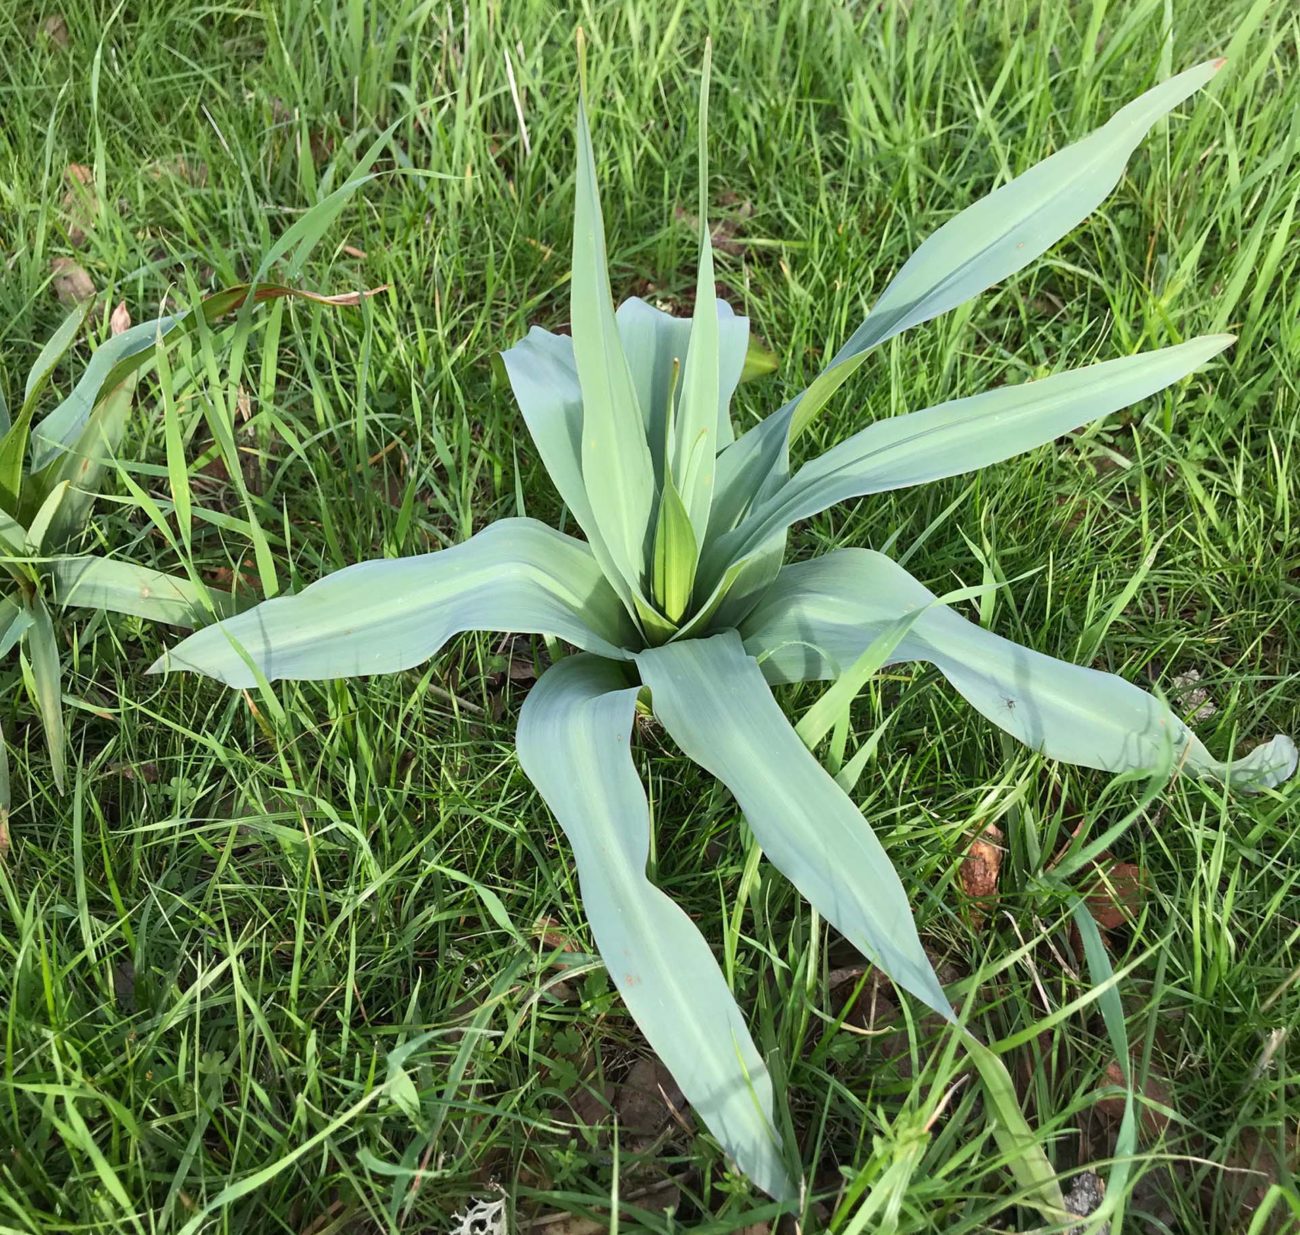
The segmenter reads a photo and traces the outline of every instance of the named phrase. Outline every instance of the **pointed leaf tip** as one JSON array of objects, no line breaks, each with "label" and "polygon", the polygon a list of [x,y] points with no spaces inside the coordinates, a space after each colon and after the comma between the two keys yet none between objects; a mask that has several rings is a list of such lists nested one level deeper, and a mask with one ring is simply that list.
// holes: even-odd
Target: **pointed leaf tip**
[{"label": "pointed leaf tip", "polygon": [[575,40],[578,64],[580,100],[585,101],[587,90],[586,56],[587,44],[584,28],[580,25],[575,30]]}]

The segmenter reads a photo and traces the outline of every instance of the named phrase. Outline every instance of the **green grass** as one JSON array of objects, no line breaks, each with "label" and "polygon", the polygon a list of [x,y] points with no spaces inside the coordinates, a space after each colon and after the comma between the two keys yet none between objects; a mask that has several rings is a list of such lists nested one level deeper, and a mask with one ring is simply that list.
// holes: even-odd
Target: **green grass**
[{"label": "green grass", "polygon": [[[527,329],[566,321],[576,82],[572,29],[585,25],[615,291],[682,303],[693,285],[693,120],[703,37],[715,35],[711,201],[729,237],[718,280],[781,358],[779,375],[744,389],[736,414],[747,422],[808,380],[916,243],[961,205],[1079,135],[1166,72],[1227,51],[1229,70],[1143,144],[1117,194],[1050,256],[969,307],[891,342],[816,427],[818,436],[995,384],[1226,328],[1240,337],[1225,359],[1175,392],[983,475],[867,500],[802,528],[800,553],[850,543],[890,549],[934,589],[1017,579],[980,603],[983,622],[1040,650],[1107,668],[1176,697],[1175,677],[1195,669],[1218,710],[1195,727],[1217,755],[1299,727],[1300,247],[1295,240],[1299,26],[1284,4],[1189,1],[1063,6],[1013,3],[753,4],[442,5],[399,0],[227,4],[67,2],[65,44],[38,31],[49,10],[21,3],[0,13],[0,366],[8,395],[61,315],[49,285],[51,258],[75,255],[106,298],[147,319],[162,300],[249,277],[270,245],[392,125],[377,179],[359,190],[299,277],[316,290],[390,289],[353,312],[278,305],[236,329],[241,347],[172,352],[173,383],[196,503],[191,565],[228,586],[231,570],[288,591],[356,558],[441,548],[505,513],[560,514],[492,357]],[[431,665],[387,679],[276,688],[273,701],[142,672],[174,632],[70,613],[63,627],[76,791],[54,795],[42,737],[16,661],[0,669],[13,802],[0,872],[0,1231],[439,1232],[477,1198],[505,1198],[513,1229],[560,1210],[606,1217],[617,1188],[621,1231],[739,1231],[774,1216],[706,1139],[672,1123],[649,1149],[591,1115],[646,1051],[590,952],[564,839],[517,768],[512,727],[540,642],[461,639]],[[1300,941],[1295,786],[1251,800],[1182,780],[1137,813],[1111,849],[1146,872],[1135,922],[1109,936],[1137,1068],[1157,1106],[1128,1182],[1127,1230],[1193,1233],[1300,1229],[1295,1192]],[[1105,1166],[1114,1146],[1110,1044],[1069,930],[1068,903],[1040,877],[1071,831],[1098,836],[1141,804],[1141,787],[1048,763],[1004,742],[929,671],[892,669],[869,687],[853,716],[858,740],[886,727],[857,795],[892,850],[932,951],[1016,1076],[1025,1107],[1061,1173]],[[909,1043],[887,993],[867,1036],[842,1023],[844,950],[770,868],[746,879],[747,843],[726,793],[645,730],[660,880],[706,929],[773,1064],[811,1189],[803,1230],[846,1230],[863,1187],[892,1188],[900,1232],[1028,1229],[978,1095],[964,1065],[952,1042],[922,1020]],[[95,522],[98,547],[173,571],[182,552],[119,483]],[[968,839],[992,821],[1008,834],[997,910],[979,925],[956,880]],[[126,469],[157,502],[169,501],[162,395],[144,382]],[[78,249],[58,221],[67,163],[90,165],[102,214]],[[206,421],[240,409],[237,459],[223,460]],[[668,1175],[680,1192],[675,1217],[647,1189]],[[390,1083],[395,1051],[414,1089]]]}]

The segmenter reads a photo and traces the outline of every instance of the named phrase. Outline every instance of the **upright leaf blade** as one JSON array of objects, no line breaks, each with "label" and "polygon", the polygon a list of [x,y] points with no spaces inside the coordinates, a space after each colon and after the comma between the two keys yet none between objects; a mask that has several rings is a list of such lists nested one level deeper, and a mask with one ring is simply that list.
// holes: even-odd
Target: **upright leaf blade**
[{"label": "upright leaf blade", "polygon": [[242,688],[256,685],[258,672],[267,679],[315,680],[393,672],[419,664],[436,653],[453,634],[471,630],[496,630],[553,635],[610,658],[626,658],[623,647],[636,641],[635,629],[585,544],[530,519],[502,519],[454,548],[420,556],[363,562],[321,579],[295,595],[273,598],[244,613],[198,631],[165,654],[150,671],[193,670]]},{"label": "upright leaf blade", "polygon": [[706,42],[699,108],[699,151],[698,156],[700,245],[696,295],[688,353],[685,359],[681,396],[674,426],[674,439],[670,471],[693,528],[697,544],[706,536],[712,500],[717,439],[719,388],[719,350],[718,317],[714,309],[715,291],[711,236],[708,223],[707,115],[711,60],[711,42]]},{"label": "upright leaf blade", "polygon": [[638,1025],[709,1129],[750,1179],[776,1198],[791,1199],[794,1195],[774,1127],[772,1082],[711,951],[687,915],[646,877],[650,823],[646,797],[630,755],[629,742],[638,691],[614,664],[589,656],[567,657],[547,671],[528,695],[521,713],[517,741],[521,764],[564,829],[575,855],[584,909],[607,969]]},{"label": "upright leaf blade", "polygon": [[[646,433],[655,466],[657,485],[662,485],[667,434],[665,425],[674,365],[683,366],[689,361],[693,319],[676,317],[632,296],[617,307],[616,319],[646,427]],[[732,442],[734,434],[729,412],[730,403],[754,352],[756,370],[766,353],[750,342],[749,319],[737,316],[725,300],[717,299],[718,384],[717,445]]]},{"label": "upright leaf blade", "polygon": [[618,571],[635,592],[646,579],[655,498],[653,465],[636,394],[616,323],[608,274],[603,223],[584,96],[579,103],[577,133],[578,163],[571,292],[571,309],[573,348],[583,401],[581,460],[583,480],[592,512]]},{"label": "upright leaf blade", "polygon": [[659,516],[654,548],[653,569],[653,594],[657,605],[670,621],[676,623],[681,619],[691,599],[698,558],[697,543],[688,512],[676,489],[672,476],[668,475],[661,495]]},{"label": "upright leaf blade", "polygon": [[651,690],[653,711],[684,752],[732,790],[762,850],[821,914],[897,983],[949,1020],[954,1016],[920,941],[903,886],[883,847],[862,815],[801,742],[771,694],[757,663],[746,653],[735,630],[708,638],[685,640],[636,654],[643,681]]}]

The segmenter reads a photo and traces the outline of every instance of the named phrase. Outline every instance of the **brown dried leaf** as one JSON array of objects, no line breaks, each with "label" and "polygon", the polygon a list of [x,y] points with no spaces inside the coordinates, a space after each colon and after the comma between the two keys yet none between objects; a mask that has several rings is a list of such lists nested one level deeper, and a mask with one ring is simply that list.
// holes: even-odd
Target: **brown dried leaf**
[{"label": "brown dried leaf", "polygon": [[554,919],[548,916],[542,916],[537,919],[533,927],[533,931],[544,943],[548,948],[565,952],[573,952],[578,950],[577,946],[573,941],[560,927]]},{"label": "brown dried leaf", "polygon": [[629,1135],[629,1145],[634,1149],[653,1141],[677,1116],[684,1103],[684,1097],[668,1069],[657,1058],[641,1058],[618,1088],[615,1107],[621,1125]]},{"label": "brown dried leaf", "polygon": [[62,15],[56,13],[48,16],[41,22],[39,29],[41,34],[52,43],[60,48],[66,48],[69,43],[69,34],[66,22]]},{"label": "brown dried leaf", "polygon": [[93,227],[99,213],[99,204],[94,185],[93,169],[84,164],[70,163],[65,170],[65,177],[69,186],[62,199],[61,206],[66,225],[66,232],[69,243],[75,247],[80,247]]},{"label": "brown dried leaf", "polygon": [[[1136,1097],[1141,1137],[1147,1143],[1157,1142],[1169,1126],[1170,1118],[1161,1108],[1173,1109],[1173,1098],[1163,1078],[1149,1073],[1140,1094]],[[1116,1128],[1123,1116],[1125,1102],[1123,1096],[1115,1095],[1097,1099],[1094,1110]],[[1123,1087],[1124,1083],[1123,1072],[1117,1060],[1112,1059],[1105,1069],[1106,1084]]]},{"label": "brown dried leaf", "polygon": [[1145,873],[1135,864],[1115,861],[1107,856],[1095,865],[1099,874],[1086,898],[1087,907],[1101,931],[1112,931],[1127,925],[1139,915],[1145,896]]},{"label": "brown dried leaf", "polygon": [[963,889],[968,896],[975,898],[988,898],[996,895],[1003,853],[1003,833],[995,825],[989,824],[981,835],[973,839],[961,866],[960,879]]},{"label": "brown dried leaf", "polygon": [[978,927],[984,921],[984,909],[990,908],[997,897],[1000,871],[1004,852],[1004,835],[994,824],[988,824],[981,835],[972,840],[959,872],[959,879],[963,892],[972,900],[984,902],[983,907],[972,907],[972,921]]},{"label": "brown dried leaf", "polygon": [[260,591],[260,579],[251,571],[244,568],[246,563],[242,562],[238,574],[228,566],[214,567],[204,572],[204,579],[210,586],[228,593],[233,587],[236,591],[245,589]]},{"label": "brown dried leaf", "polygon": [[112,335],[120,335],[131,327],[131,318],[124,300],[115,307],[110,316],[110,330]]},{"label": "brown dried leaf", "polygon": [[87,272],[73,259],[65,257],[56,257],[51,260],[51,267],[53,274],[52,284],[57,298],[66,308],[71,308],[82,302],[95,296],[96,289]]},{"label": "brown dried leaf", "polygon": [[8,826],[8,809],[0,806],[0,863],[6,860],[11,848],[10,836]]}]

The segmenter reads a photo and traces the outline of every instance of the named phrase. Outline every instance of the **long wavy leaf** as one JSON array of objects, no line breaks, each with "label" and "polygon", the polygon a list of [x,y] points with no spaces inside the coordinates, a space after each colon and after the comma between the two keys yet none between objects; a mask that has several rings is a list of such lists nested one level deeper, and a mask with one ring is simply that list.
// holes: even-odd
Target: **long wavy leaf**
[{"label": "long wavy leaf", "polygon": [[1220,762],[1163,702],[1117,676],[1057,660],[1023,647],[971,623],[947,608],[933,607],[934,595],[889,558],[868,550],[846,549],[787,567],[741,628],[747,651],[761,660],[764,675],[773,683],[836,678],[901,618],[922,609],[890,657],[890,663],[918,660],[933,663],[982,715],[1029,747],[1049,757],[1106,771],[1158,770],[1166,766],[1227,781],[1241,791],[1273,787],[1291,776],[1297,765],[1296,745],[1281,734],[1236,761]]},{"label": "long wavy leaf", "polygon": [[768,1193],[785,1200],[793,1195],[774,1126],[772,1082],[711,951],[687,915],[646,877],[650,822],[646,796],[630,756],[629,743],[638,690],[613,663],[589,656],[567,657],[546,672],[527,697],[520,718],[517,740],[521,764],[562,826],[575,855],[584,909],[611,977],[652,1048],[666,1064],[697,1113],[744,1172]]},{"label": "long wavy leaf", "polygon": [[1200,367],[1234,341],[1231,335],[1216,335],[1195,339],[1183,344],[1070,370],[1036,381],[999,388],[874,423],[803,466],[771,499],[761,505],[740,527],[717,542],[703,566],[707,578],[793,524],[843,500],[924,483],[985,467],[1036,447],[1153,394]]},{"label": "long wavy leaf", "polygon": [[[1154,123],[1208,82],[1223,64],[1221,60],[1199,65],[1161,83],[1118,111],[1108,122],[1074,145],[1068,146],[959,213],[921,244],[890,283],[860,326],[835,355],[824,372],[874,347],[906,329],[936,317],[1022,269],[1083,221],[1116,186],[1130,156]],[[813,417],[798,414],[799,395],[725,449],[718,461],[715,530],[733,527],[754,495],[768,496],[784,479],[789,442]]]},{"label": "long wavy leaf", "polygon": [[531,519],[503,519],[454,548],[415,557],[374,560],[347,567],[293,595],[271,599],[242,614],[198,631],[166,653],[149,671],[190,670],[210,675],[232,686],[249,687],[257,682],[256,670],[267,679],[316,680],[394,672],[420,663],[435,654],[453,634],[476,629],[553,635],[610,658],[627,658],[622,648],[635,639],[635,629],[586,545]]},{"label": "long wavy leaf", "polygon": [[762,850],[824,917],[901,986],[949,1019],[954,1015],[921,944],[903,886],[887,854],[864,817],[801,742],[771,694],[756,661],[747,654],[734,630],[710,638],[677,642],[636,654],[636,662],[651,693],[654,712],[683,751],[732,790]]}]

